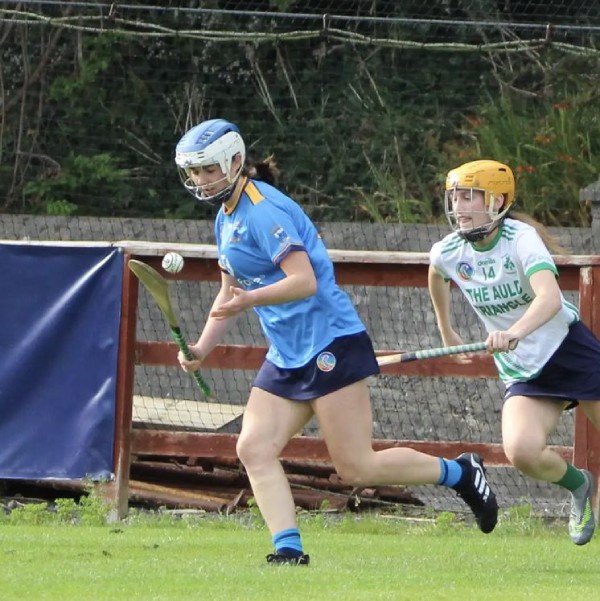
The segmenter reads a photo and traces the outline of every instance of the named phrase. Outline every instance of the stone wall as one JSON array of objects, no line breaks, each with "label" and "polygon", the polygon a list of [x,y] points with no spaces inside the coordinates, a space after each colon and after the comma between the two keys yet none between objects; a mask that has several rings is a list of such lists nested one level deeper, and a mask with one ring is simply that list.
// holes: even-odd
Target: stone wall
[{"label": "stone wall", "polygon": [[[59,217],[0,214],[0,239],[11,240],[112,241],[126,240],[181,243],[197,243],[214,244],[213,226],[211,221],[66,217]],[[363,250],[389,250],[427,252],[433,243],[449,232],[448,225],[444,223],[437,225],[401,224],[373,224],[361,223],[323,223],[318,226],[328,247],[332,249]],[[595,225],[600,226],[600,217],[591,228],[550,228],[551,232],[560,238],[561,242],[577,254],[600,254],[600,240]]]}]

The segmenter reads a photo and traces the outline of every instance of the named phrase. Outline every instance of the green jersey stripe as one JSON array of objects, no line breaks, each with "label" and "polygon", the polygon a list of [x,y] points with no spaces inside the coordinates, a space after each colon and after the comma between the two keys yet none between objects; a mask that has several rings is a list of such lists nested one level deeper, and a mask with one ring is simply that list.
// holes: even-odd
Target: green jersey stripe
[{"label": "green jersey stripe", "polygon": [[555,276],[558,276],[558,271],[555,265],[547,262],[541,262],[534,265],[528,268],[525,274],[528,278],[532,276],[536,272],[544,270],[549,270],[553,272]]},{"label": "green jersey stripe", "polygon": [[570,311],[573,316],[573,319],[571,323],[574,323],[580,320],[580,315],[579,311],[577,307],[571,303],[565,300],[564,303],[565,308]]},{"label": "green jersey stripe", "polygon": [[526,370],[516,364],[507,357],[505,353],[494,353],[494,359],[498,368],[501,379],[506,380],[510,380],[512,379],[521,381],[530,379],[540,372],[537,370]]},{"label": "green jersey stripe", "polygon": [[446,254],[455,250],[461,247],[464,243],[464,241],[462,241],[462,242],[450,245],[443,246],[441,252],[441,254]]}]

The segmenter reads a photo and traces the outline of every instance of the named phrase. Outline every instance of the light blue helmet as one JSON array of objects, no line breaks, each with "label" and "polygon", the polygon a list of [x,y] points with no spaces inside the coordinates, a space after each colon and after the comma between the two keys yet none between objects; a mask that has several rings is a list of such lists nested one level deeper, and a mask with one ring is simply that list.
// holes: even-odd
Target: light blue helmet
[{"label": "light blue helmet", "polygon": [[[211,119],[203,122],[193,127],[181,138],[176,147],[176,153],[175,160],[184,186],[197,200],[214,205],[228,200],[241,173],[245,162],[246,154],[244,142],[236,125],[223,119]],[[218,165],[225,175],[222,181],[227,180],[230,185],[216,194],[211,196],[206,195],[200,186],[196,185],[190,176],[190,168],[211,165]],[[232,168],[233,159],[238,153],[241,157],[241,166],[234,174]]]}]

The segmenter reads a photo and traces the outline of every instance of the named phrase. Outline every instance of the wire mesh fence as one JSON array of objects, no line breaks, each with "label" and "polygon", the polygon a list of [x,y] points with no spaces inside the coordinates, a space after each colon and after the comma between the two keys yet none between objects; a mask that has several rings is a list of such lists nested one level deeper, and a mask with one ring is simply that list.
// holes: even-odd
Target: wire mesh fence
[{"label": "wire mesh fence", "polygon": [[[433,442],[459,441],[463,443],[501,443],[500,416],[504,389],[497,379],[454,378],[441,375],[436,377],[376,376],[370,382],[373,416],[373,434],[375,438],[390,440],[415,440]],[[203,375],[210,383],[219,402],[204,403],[191,378],[174,367],[137,366],[134,427],[229,433],[239,433],[244,406],[255,374],[250,370],[203,369]],[[402,348],[413,350],[438,346],[439,342],[427,292],[423,289],[363,286],[345,286],[369,329],[376,349],[396,349],[400,340]],[[490,479],[497,489],[504,508],[527,503],[548,515],[563,515],[567,508],[565,496],[559,489],[548,484],[528,482],[512,468],[490,468]],[[182,329],[194,340],[207,315],[217,287],[205,282],[174,282],[172,286],[173,299],[181,316]],[[168,336],[163,319],[151,300],[141,293],[139,335],[148,340],[161,340]],[[461,511],[465,508],[453,494],[430,487],[410,487],[413,494],[429,507]],[[480,325],[458,293],[454,301],[454,321],[466,339],[476,341],[485,337]],[[262,335],[254,314],[244,314],[225,344],[261,345]],[[549,444],[568,446],[573,445],[573,414],[566,413]],[[318,423],[313,418],[305,428],[302,435],[320,437]],[[578,301],[576,293],[566,293],[572,303]]]},{"label": "wire mesh fence", "polygon": [[481,153],[493,154],[516,168],[525,202],[552,222],[565,216],[559,210],[565,202],[572,224],[586,219],[578,213],[577,191],[597,173],[598,126],[593,103],[599,84],[600,15],[597,3],[577,0],[494,2],[487,0],[434,0],[430,3],[355,0],[351,2],[164,2],[158,7],[137,2],[0,2],[2,141],[0,186],[5,192],[0,207],[3,211],[53,214],[174,217],[210,217],[210,209],[201,207],[178,189],[172,160],[175,143],[186,129],[203,119],[222,115],[239,124],[254,156],[273,154],[282,167],[284,188],[317,220],[392,220],[430,222],[440,218],[439,183],[449,167]]},{"label": "wire mesh fence", "polygon": [[[433,377],[418,377],[381,375],[371,379],[374,437],[388,440],[459,441],[465,443],[497,443],[501,442],[500,419],[503,391],[497,379],[447,377],[441,375]],[[167,366],[137,365],[135,371],[133,418],[135,428],[184,432],[239,433],[245,403],[255,374],[253,370],[227,369],[207,369],[202,372],[213,389],[218,402],[205,403],[193,380],[174,365]],[[0,239],[34,240],[138,240],[140,245],[149,240],[169,246],[173,242],[211,242],[211,223],[199,221],[105,219],[0,215]],[[440,345],[426,289],[407,287],[353,285],[344,287],[352,299],[369,330],[377,350],[416,350]],[[322,226],[324,238],[330,248],[380,249],[391,245],[386,241],[403,241],[398,250],[424,251],[440,236],[441,227],[330,223]],[[490,468],[490,477],[504,508],[527,503],[550,516],[564,516],[569,509],[561,489],[522,477],[513,468]],[[218,288],[217,282],[171,281],[171,294],[185,337],[192,342],[198,335]],[[137,341],[170,341],[170,335],[162,314],[142,287],[138,300]],[[223,343],[264,346],[265,341],[254,313],[245,313]],[[453,318],[464,340],[477,341],[483,337],[481,326],[460,296],[454,291]],[[453,495],[437,487],[411,487],[412,493],[428,507],[463,511],[464,507]],[[589,241],[590,231],[583,228],[552,230],[576,252],[581,252]],[[564,413],[559,429],[550,439],[551,444],[566,447],[573,445],[573,414]],[[319,436],[318,425],[313,419],[302,433],[307,436]],[[577,292],[565,292],[570,303],[578,304]]]},{"label": "wire mesh fence", "polygon": [[[600,136],[596,105],[600,76],[600,3],[579,0],[493,2],[489,0],[375,1],[261,1],[129,3],[0,0],[0,212],[51,216],[16,230],[14,236],[36,238],[213,242],[209,223],[202,232],[180,220],[212,217],[211,209],[200,206],[179,187],[172,158],[177,140],[188,127],[205,118],[224,116],[239,123],[255,157],[273,153],[283,169],[283,186],[327,232],[336,229],[328,221],[443,222],[439,187],[447,169],[484,151],[513,164],[527,203],[541,212],[564,198],[577,204],[577,190],[597,176]],[[497,381],[379,376],[372,383],[375,436],[383,438],[498,442],[501,393]],[[211,369],[208,375],[222,406],[199,408],[191,380],[172,367],[137,366],[134,417],[138,427],[237,432],[253,372]],[[439,344],[425,291],[354,286],[348,288],[378,347],[416,349]],[[431,231],[365,225],[365,234],[347,224],[337,226],[337,248],[427,251],[433,239]],[[491,474],[504,506],[527,500],[556,514],[565,511],[561,492],[519,477],[514,470],[498,469]],[[173,290],[185,333],[196,335],[215,292],[214,284],[181,282]],[[144,341],[169,337],[160,314],[142,293],[137,336]],[[455,316],[466,339],[479,340],[482,331],[457,298]],[[229,342],[249,344],[263,339],[255,320],[249,317],[232,336]],[[567,414],[551,443],[572,444],[572,417]],[[427,503],[439,508],[453,503],[442,491],[420,490]],[[567,233],[577,249],[592,248],[589,234]],[[139,217],[181,218],[146,226]],[[118,226],[97,216],[125,218]],[[317,424],[311,422],[305,434],[318,435]],[[570,224],[578,222],[570,205]],[[565,207],[548,216],[566,215]]]}]

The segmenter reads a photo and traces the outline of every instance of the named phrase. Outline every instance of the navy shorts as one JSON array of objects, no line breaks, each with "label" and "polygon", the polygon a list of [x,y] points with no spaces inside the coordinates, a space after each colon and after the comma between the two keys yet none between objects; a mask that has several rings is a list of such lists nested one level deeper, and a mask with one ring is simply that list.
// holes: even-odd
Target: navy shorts
[{"label": "navy shorts", "polygon": [[553,398],[559,401],[566,401],[571,403],[568,409],[576,406],[578,401],[600,400],[600,343],[594,335],[582,322],[578,321],[571,325],[567,335],[559,347],[551,357],[537,377],[528,381],[515,383],[506,388],[505,399],[518,395],[531,397],[540,396]]},{"label": "navy shorts", "polygon": [[297,401],[309,401],[329,394],[372,375],[378,374],[380,370],[376,358],[371,340],[367,332],[362,332],[337,338],[313,357],[305,366],[289,369],[277,367],[268,360],[263,363],[252,386],[262,389],[280,397]]}]

